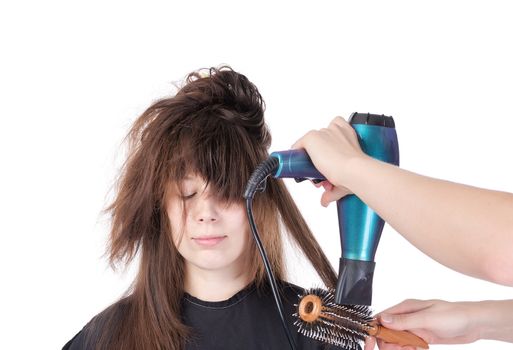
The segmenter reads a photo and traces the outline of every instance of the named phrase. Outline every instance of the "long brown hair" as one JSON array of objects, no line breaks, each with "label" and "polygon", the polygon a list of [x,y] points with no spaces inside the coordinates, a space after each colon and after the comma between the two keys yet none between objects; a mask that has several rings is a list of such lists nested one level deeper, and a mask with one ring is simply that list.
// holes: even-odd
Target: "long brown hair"
[{"label": "long brown hair", "polygon": [[[220,197],[230,202],[241,201],[246,182],[256,166],[268,157],[268,150],[271,144],[271,136],[264,120],[265,104],[257,88],[243,75],[226,66],[195,71],[187,75],[182,86],[174,96],[161,99],[155,102],[136,119],[125,139],[128,143],[128,155],[116,182],[116,197],[102,212],[111,215],[111,230],[106,254],[113,269],[119,264],[127,266],[139,253],[140,263],[138,273],[130,287],[118,301],[92,319],[85,329],[90,348],[102,349],[153,350],[158,349],[181,350],[194,330],[183,324],[181,317],[181,301],[184,291],[184,261],[172,241],[170,223],[165,211],[170,184],[179,182],[191,170],[205,178],[218,192]],[[281,179],[269,179],[266,191],[255,196],[254,205],[255,219],[270,262],[277,279],[284,280],[286,276],[280,225],[284,225],[289,236],[315,268],[326,286],[335,287],[336,274],[311,232]],[[266,281],[264,266],[253,241],[250,250],[253,269],[250,273],[259,287]]]}]

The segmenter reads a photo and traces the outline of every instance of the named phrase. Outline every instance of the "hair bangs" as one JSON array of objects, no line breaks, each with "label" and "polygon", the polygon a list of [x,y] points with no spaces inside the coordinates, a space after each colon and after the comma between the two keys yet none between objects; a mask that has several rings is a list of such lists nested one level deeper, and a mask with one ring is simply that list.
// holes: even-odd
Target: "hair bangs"
[{"label": "hair bangs", "polygon": [[[234,203],[243,201],[243,194],[249,177],[256,166],[263,160],[262,156],[258,157],[257,154],[267,153],[258,142],[249,137],[242,127],[210,115],[206,118],[195,118],[197,122],[183,128],[175,140],[175,148],[172,159],[169,163],[172,167],[170,176],[170,180],[180,183],[189,175],[198,175],[211,187],[211,191],[223,202]],[[207,118],[211,122],[204,122]]]}]

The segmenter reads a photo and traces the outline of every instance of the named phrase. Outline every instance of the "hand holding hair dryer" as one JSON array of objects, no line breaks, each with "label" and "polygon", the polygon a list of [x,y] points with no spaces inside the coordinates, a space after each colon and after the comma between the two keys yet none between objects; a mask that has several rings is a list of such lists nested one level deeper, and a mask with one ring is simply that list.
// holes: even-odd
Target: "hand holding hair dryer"
[{"label": "hand holding hair dryer", "polygon": [[[375,265],[374,259],[385,221],[355,195],[348,195],[337,201],[337,207],[342,254],[339,264],[338,280],[335,293],[335,303],[340,304],[371,305],[372,299],[372,284]],[[353,113],[350,118],[349,123],[356,131],[361,148],[368,156],[399,166],[399,152],[397,136],[393,118],[388,116],[371,114]],[[322,180],[326,179],[314,166],[307,153],[303,150],[286,150],[288,151],[273,152],[270,156],[278,159],[278,168],[272,176],[276,178],[294,178],[298,181],[307,180]]]}]

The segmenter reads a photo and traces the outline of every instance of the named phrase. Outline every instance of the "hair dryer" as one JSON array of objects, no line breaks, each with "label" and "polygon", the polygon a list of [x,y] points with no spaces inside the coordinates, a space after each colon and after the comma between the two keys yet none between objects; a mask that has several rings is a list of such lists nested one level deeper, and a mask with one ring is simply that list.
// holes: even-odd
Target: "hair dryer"
[{"label": "hair dryer", "polygon": [[[335,303],[342,304],[371,305],[372,297],[372,284],[375,265],[374,258],[385,221],[355,195],[348,195],[337,201],[337,206],[342,256],[339,263],[339,269],[338,280],[335,292]],[[372,157],[391,164],[399,165],[399,155],[398,142],[393,118],[382,115],[353,113],[350,118],[349,123],[356,131],[361,148],[367,154]],[[315,168],[308,155],[304,150],[290,150],[271,153],[271,157],[277,158],[279,163],[277,171],[271,175],[277,178],[295,178],[298,182],[306,179],[317,180],[325,180],[324,176]]]}]

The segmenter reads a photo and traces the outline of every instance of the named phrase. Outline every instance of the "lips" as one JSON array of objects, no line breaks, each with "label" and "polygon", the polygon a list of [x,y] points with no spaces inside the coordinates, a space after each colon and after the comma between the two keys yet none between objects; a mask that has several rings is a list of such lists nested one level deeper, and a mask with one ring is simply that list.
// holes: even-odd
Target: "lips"
[{"label": "lips", "polygon": [[193,237],[193,239],[201,239],[201,240],[205,239],[209,239],[222,238],[226,237],[226,235],[203,235],[205,236],[201,236]]},{"label": "lips", "polygon": [[202,246],[209,246],[207,247],[215,246],[226,238],[226,235],[222,236],[202,236],[194,237],[193,240],[198,244]]}]

